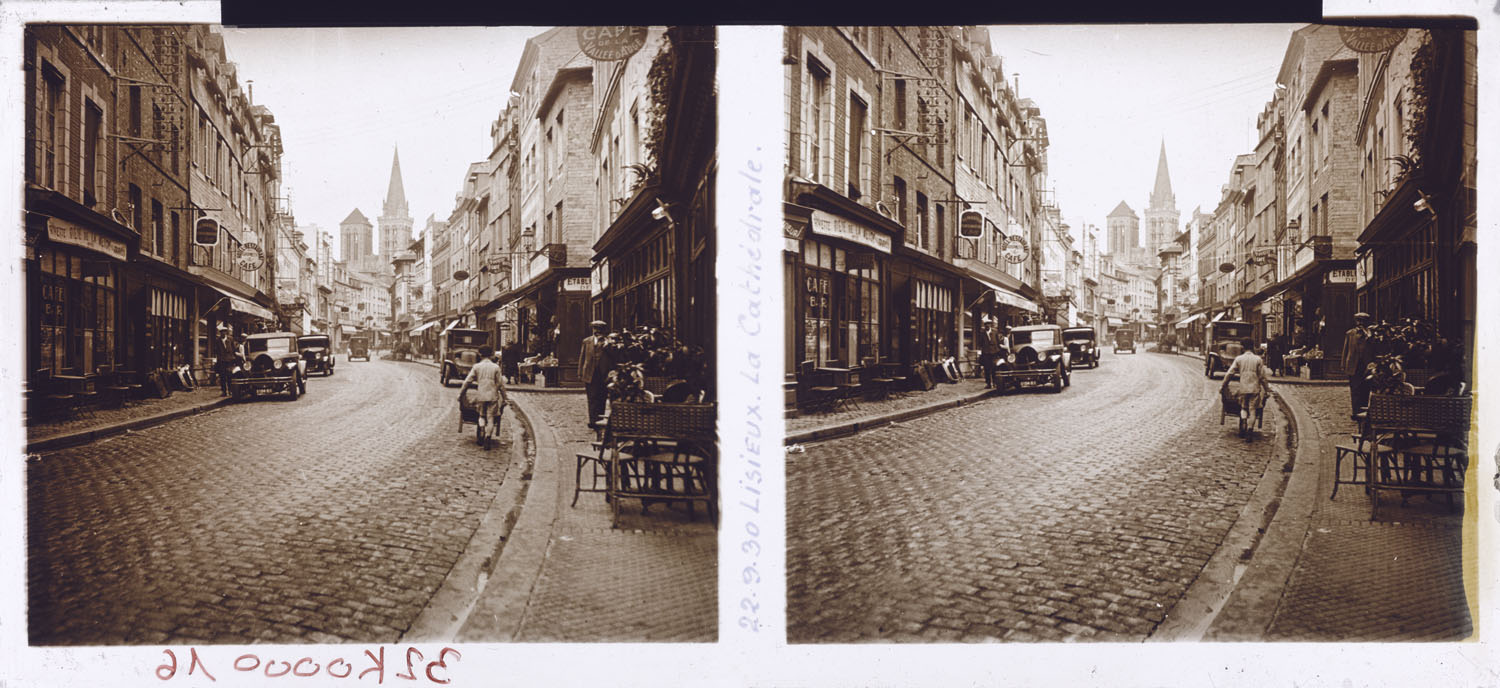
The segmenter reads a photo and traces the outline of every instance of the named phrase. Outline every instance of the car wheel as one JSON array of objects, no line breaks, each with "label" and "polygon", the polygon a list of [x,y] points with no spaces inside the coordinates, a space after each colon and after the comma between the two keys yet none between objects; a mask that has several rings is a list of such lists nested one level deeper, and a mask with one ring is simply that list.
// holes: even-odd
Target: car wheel
[{"label": "car wheel", "polygon": [[288,395],[291,400],[295,401],[299,396],[299,389],[294,379],[288,386]]},{"label": "car wheel", "polygon": [[1052,389],[1053,393],[1057,393],[1061,392],[1064,386],[1064,369],[1060,364],[1059,366],[1053,380],[1053,385]]}]

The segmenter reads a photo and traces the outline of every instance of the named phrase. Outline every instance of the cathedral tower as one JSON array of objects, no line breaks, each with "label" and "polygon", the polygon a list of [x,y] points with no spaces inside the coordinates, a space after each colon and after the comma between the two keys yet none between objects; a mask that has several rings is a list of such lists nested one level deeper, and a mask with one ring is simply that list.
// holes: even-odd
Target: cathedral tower
[{"label": "cathedral tower", "polygon": [[399,162],[399,150],[393,152],[393,163],[387,193],[383,202],[382,213],[378,219],[379,235],[379,261],[381,272],[391,272],[390,260],[412,243],[413,219],[410,215],[405,197]]},{"label": "cathedral tower", "polygon": [[1122,200],[1112,212],[1107,215],[1108,251],[1118,261],[1124,263],[1135,261],[1139,244],[1139,216]]},{"label": "cathedral tower", "polygon": [[1168,170],[1164,141],[1160,149],[1158,167],[1148,206],[1144,212],[1146,225],[1147,251],[1148,255],[1154,257],[1159,249],[1167,243],[1173,241],[1179,231],[1180,214],[1175,205],[1175,196],[1172,191]]},{"label": "cathedral tower", "polygon": [[356,269],[365,263],[371,254],[372,228],[367,218],[356,208],[340,223],[340,248],[341,260],[352,269]]}]

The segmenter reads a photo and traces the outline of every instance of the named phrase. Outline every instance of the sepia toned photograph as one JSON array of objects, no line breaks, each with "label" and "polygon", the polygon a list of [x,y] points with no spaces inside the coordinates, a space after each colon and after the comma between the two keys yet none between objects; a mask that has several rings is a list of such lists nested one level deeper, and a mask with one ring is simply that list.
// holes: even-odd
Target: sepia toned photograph
[{"label": "sepia toned photograph", "polygon": [[716,30],[712,27],[234,28],[205,24],[30,24],[24,35],[24,232],[17,292],[24,292],[22,411],[24,435],[24,623],[30,646],[502,642],[713,642],[718,638],[715,323]]},{"label": "sepia toned photograph", "polygon": [[783,32],[785,158],[784,249],[788,642],[1460,641],[1478,628],[1474,514],[1489,462],[1475,461],[1476,183],[1476,33],[1471,22],[1399,24],[791,27]]}]

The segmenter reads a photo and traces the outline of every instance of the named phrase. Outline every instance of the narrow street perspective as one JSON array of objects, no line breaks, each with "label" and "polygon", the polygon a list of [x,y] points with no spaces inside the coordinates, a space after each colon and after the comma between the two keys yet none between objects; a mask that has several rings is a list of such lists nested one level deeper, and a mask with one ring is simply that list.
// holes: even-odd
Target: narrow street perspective
[{"label": "narrow street perspective", "polygon": [[679,26],[240,28],[200,24],[28,24],[24,25],[26,130],[24,274],[24,441],[26,614],[29,644],[39,646],[295,643],[712,642],[717,639],[718,456],[715,378],[716,29]]},{"label": "narrow street perspective", "polygon": [[1478,629],[1474,474],[1476,273],[1476,34],[1465,21],[1411,22],[1411,26],[1369,25],[787,27],[782,35],[786,81],[784,406],[787,419],[788,640],[792,643],[1078,641],[1462,641]]}]

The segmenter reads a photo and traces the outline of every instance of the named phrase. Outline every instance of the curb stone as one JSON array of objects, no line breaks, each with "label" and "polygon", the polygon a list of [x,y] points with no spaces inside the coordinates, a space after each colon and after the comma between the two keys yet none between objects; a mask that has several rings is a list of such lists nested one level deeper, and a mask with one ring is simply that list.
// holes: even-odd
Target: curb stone
[{"label": "curb stone", "polygon": [[831,439],[856,434],[862,431],[884,426],[893,423],[925,416],[944,410],[974,403],[998,394],[997,390],[990,389],[976,394],[917,407],[853,420],[787,434],[784,441],[787,445]]},{"label": "curb stone", "polygon": [[531,431],[535,449],[531,470],[531,483],[525,487],[526,495],[524,503],[497,561],[493,562],[489,585],[480,597],[454,639],[459,642],[511,642],[519,635],[526,610],[534,588],[542,572],[562,501],[560,497],[562,465],[556,433],[544,422],[537,422],[542,416],[517,395],[512,395],[510,402],[518,417]]},{"label": "curb stone", "polygon": [[1322,469],[1320,432],[1316,423],[1301,405],[1276,394],[1283,407],[1291,413],[1293,439],[1296,444],[1293,468],[1278,508],[1242,578],[1205,634],[1204,641],[1258,641],[1264,638],[1278,607],[1288,581],[1302,552],[1308,527],[1317,503],[1319,474]]},{"label": "curb stone", "polygon": [[144,417],[44,438],[28,442],[24,448],[27,454],[50,451],[92,443],[102,438],[158,425],[184,417],[208,411],[232,403],[232,398],[225,397],[209,402]]}]

